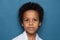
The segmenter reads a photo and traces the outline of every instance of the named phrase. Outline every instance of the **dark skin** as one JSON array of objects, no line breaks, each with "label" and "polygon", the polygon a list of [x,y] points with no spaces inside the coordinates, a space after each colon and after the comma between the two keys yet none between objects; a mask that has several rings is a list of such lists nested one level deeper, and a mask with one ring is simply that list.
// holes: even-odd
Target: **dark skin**
[{"label": "dark skin", "polygon": [[28,40],[37,40],[35,39],[36,35],[36,32],[41,24],[41,22],[39,20],[39,16],[37,11],[33,10],[27,10],[26,12],[25,10],[23,17],[23,21],[22,25],[24,28],[27,34],[28,38]]}]

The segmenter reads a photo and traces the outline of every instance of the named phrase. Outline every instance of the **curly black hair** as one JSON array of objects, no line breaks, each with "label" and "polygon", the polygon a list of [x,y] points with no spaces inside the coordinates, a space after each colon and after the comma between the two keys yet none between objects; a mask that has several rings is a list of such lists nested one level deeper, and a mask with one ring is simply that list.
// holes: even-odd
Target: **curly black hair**
[{"label": "curly black hair", "polygon": [[39,21],[42,22],[43,20],[43,16],[44,12],[42,7],[40,7],[42,6],[38,4],[33,2],[30,2],[26,3],[19,8],[19,15],[18,13],[19,22],[21,22],[22,24],[23,20],[23,16],[24,12],[26,12],[28,10],[34,10],[38,12],[39,16]]}]

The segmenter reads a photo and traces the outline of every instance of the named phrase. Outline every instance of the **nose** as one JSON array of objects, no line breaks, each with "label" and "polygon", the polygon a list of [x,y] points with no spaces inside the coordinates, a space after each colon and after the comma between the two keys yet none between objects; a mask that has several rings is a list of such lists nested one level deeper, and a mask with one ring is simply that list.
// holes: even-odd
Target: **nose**
[{"label": "nose", "polygon": [[33,25],[33,21],[31,21],[33,20],[29,21],[29,25]]}]

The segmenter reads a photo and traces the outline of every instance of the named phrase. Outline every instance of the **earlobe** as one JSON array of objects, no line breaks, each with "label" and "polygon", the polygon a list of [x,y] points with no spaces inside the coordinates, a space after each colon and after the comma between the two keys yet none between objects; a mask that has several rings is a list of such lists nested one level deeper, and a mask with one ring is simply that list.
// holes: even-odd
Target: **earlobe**
[{"label": "earlobe", "polygon": [[23,27],[23,24],[22,25]]},{"label": "earlobe", "polygon": [[41,26],[41,22],[39,25]]}]

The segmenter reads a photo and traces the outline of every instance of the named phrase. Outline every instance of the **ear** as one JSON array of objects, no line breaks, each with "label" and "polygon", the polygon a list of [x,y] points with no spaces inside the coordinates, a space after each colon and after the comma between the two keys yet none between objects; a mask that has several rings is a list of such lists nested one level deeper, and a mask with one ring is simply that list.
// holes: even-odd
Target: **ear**
[{"label": "ear", "polygon": [[38,25],[41,26],[41,23]]},{"label": "ear", "polygon": [[22,25],[23,27],[23,24]]}]

